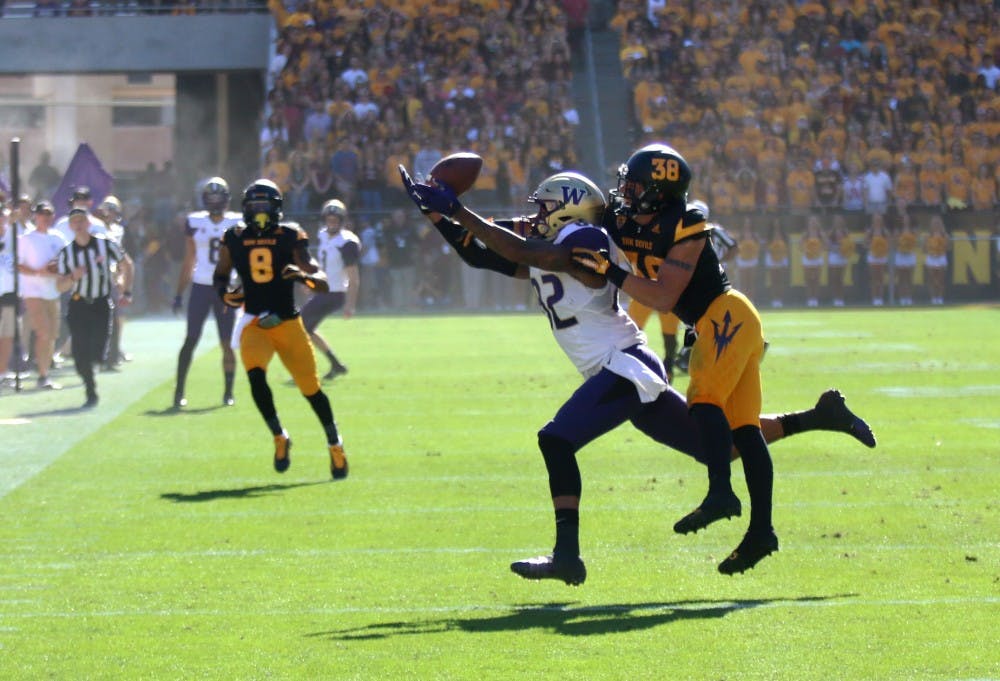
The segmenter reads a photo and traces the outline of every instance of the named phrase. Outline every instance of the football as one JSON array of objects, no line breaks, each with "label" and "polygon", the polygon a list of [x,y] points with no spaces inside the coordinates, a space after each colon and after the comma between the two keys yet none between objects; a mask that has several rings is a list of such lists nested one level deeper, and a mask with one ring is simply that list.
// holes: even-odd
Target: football
[{"label": "football", "polygon": [[472,187],[477,179],[483,164],[483,159],[477,154],[470,152],[457,152],[441,158],[432,168],[430,172],[430,177],[447,186],[457,195],[461,195]]}]

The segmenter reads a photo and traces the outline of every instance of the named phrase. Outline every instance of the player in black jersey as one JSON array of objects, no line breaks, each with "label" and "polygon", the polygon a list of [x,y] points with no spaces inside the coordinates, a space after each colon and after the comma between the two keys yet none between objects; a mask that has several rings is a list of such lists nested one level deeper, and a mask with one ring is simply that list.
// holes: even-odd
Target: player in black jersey
[{"label": "player in black jersey", "polygon": [[692,171],[680,153],[665,144],[652,144],[637,150],[619,170],[619,186],[613,193],[614,211],[606,216],[605,225],[617,245],[627,254],[637,274],[632,274],[614,264],[605,252],[577,249],[576,261],[598,272],[641,303],[661,312],[673,311],[686,324],[695,326],[698,336],[691,352],[687,401],[702,438],[709,475],[709,493],[697,508],[674,525],[676,533],[694,532],[719,519],[741,515],[741,503],[732,488],[730,478],[730,453],[733,445],[741,454],[751,502],[749,531],[734,552],[718,566],[724,575],[747,570],[779,547],[771,522],[773,468],[768,448],[760,427],[761,393],[759,365],[765,346],[760,318],[752,303],[732,287],[710,242],[711,228],[701,207],[686,203]]},{"label": "player in black jersey", "polygon": [[[243,200],[243,222],[225,231],[213,279],[216,289],[227,305],[244,308],[244,314],[234,335],[239,338],[241,358],[248,376],[254,401],[275,439],[274,467],[279,473],[287,470],[290,464],[291,439],[280,423],[266,378],[266,369],[276,352],[321,422],[327,437],[331,471],[334,479],[346,478],[348,465],[329,401],[320,386],[314,353],[294,299],[294,286],[297,281],[316,291],[328,291],[326,275],[308,252],[308,236],[298,224],[281,221],[282,197],[277,185],[262,178],[245,189]],[[242,282],[242,288],[235,290],[229,288],[230,274],[235,268]]]}]

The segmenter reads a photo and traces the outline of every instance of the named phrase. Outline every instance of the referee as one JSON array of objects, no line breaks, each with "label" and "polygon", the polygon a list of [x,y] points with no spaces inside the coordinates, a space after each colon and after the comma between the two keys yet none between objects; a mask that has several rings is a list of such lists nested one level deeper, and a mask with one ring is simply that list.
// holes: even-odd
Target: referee
[{"label": "referee", "polygon": [[[90,233],[90,221],[87,211],[81,208],[72,208],[67,218],[74,239],[61,250],[58,256],[58,267],[62,288],[71,292],[67,314],[67,319],[70,331],[72,353],[77,372],[82,379],[86,390],[85,408],[94,407],[99,403],[93,369],[101,360],[110,335],[111,309],[116,304],[126,306],[130,303],[134,269],[131,259],[116,243],[102,235]],[[117,263],[124,279],[120,301],[112,301],[113,263]]]}]

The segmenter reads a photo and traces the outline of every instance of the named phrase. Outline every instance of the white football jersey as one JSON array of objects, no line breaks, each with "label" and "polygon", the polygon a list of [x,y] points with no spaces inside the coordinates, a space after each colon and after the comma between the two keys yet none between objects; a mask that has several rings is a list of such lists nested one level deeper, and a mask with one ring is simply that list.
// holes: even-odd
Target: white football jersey
[{"label": "white football jersey", "polygon": [[[589,376],[598,367],[607,363],[616,352],[646,341],[646,336],[631,319],[619,303],[617,287],[607,284],[599,289],[589,288],[567,273],[555,273],[531,267],[530,280],[543,310],[547,315],[555,338],[567,356],[582,374]],[[606,248],[617,261],[617,249],[603,229],[592,225],[578,223],[562,228],[554,243],[566,243],[594,249]]]},{"label": "white football jersey", "polygon": [[219,222],[214,222],[211,218],[208,211],[203,210],[193,212],[188,215],[184,234],[193,238],[195,245],[195,263],[192,278],[193,283],[205,285],[213,285],[212,279],[222,241],[222,237],[226,230],[240,222],[242,218],[242,214],[231,211],[226,211]]},{"label": "white football jersey", "polygon": [[330,292],[345,292],[348,287],[348,279],[345,271],[346,267],[358,264],[361,248],[360,240],[358,236],[348,229],[342,229],[331,237],[324,226],[318,231],[317,259],[328,280]]}]

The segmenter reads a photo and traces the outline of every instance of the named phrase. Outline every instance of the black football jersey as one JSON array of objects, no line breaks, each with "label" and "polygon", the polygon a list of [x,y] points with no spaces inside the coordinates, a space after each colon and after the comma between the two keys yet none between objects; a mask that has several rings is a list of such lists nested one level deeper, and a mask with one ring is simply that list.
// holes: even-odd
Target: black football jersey
[{"label": "black football jersey", "polygon": [[[626,254],[636,274],[649,279],[656,279],[659,267],[666,255],[675,244],[694,239],[708,240],[713,228],[699,207],[680,205],[664,209],[655,220],[644,226],[627,217],[615,215],[611,210],[605,213],[605,227],[619,248]],[[712,301],[722,293],[730,289],[731,285],[714,249],[709,244],[702,251],[690,281],[672,310],[685,324],[692,325],[703,315]]]},{"label": "black football jersey", "polygon": [[283,279],[281,273],[285,266],[295,263],[294,252],[298,249],[308,249],[308,234],[295,223],[281,223],[275,228],[261,231],[255,227],[246,227],[242,223],[227,230],[223,237],[223,243],[229,251],[233,264],[241,279],[245,298],[244,306],[247,313],[258,314],[265,312],[276,313],[283,319],[295,318],[299,312],[295,304],[294,293],[295,281]]}]

